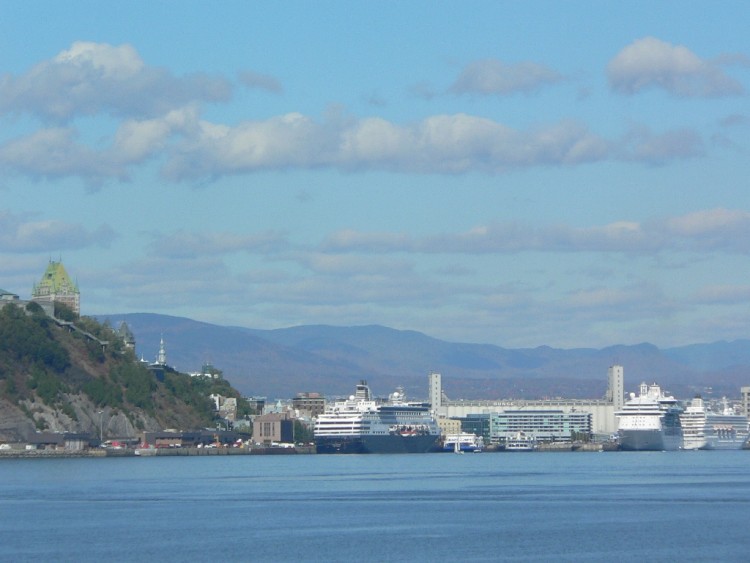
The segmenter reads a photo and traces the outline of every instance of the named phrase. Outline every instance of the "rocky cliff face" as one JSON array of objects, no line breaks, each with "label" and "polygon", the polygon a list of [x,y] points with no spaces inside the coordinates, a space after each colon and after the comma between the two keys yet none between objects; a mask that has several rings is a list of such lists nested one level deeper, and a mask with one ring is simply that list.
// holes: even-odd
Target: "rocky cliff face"
[{"label": "rocky cliff face", "polygon": [[23,441],[38,431],[86,433],[98,438],[100,433],[104,439],[137,437],[140,432],[171,428],[185,430],[198,429],[210,425],[215,414],[208,396],[212,393],[239,398],[239,393],[224,380],[206,381],[179,373],[165,366],[159,379],[126,348],[112,329],[88,318],[76,319],[75,324],[57,322],[38,310],[7,306],[0,309],[0,442]]},{"label": "rocky cliff face", "polygon": [[155,431],[163,428],[157,419],[142,412],[127,412],[107,406],[99,408],[83,395],[66,395],[64,399],[72,408],[64,412],[58,408],[52,407],[39,400],[24,400],[17,404],[13,404],[6,400],[0,400],[0,442],[14,442],[25,441],[42,428],[52,432],[64,432],[85,433],[97,438],[101,435],[103,439],[122,438],[135,438],[143,431]]}]

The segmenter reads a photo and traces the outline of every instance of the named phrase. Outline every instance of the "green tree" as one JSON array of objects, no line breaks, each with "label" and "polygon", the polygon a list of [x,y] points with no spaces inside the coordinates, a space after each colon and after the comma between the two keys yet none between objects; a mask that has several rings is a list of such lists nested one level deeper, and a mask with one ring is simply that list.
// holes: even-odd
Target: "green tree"
[{"label": "green tree", "polygon": [[55,317],[61,320],[71,322],[75,321],[78,317],[74,311],[70,307],[63,303],[55,302],[54,305],[54,311]]},{"label": "green tree", "polygon": [[298,419],[294,419],[294,436],[295,442],[299,442],[306,443],[312,442],[314,438],[314,433],[312,428]]}]

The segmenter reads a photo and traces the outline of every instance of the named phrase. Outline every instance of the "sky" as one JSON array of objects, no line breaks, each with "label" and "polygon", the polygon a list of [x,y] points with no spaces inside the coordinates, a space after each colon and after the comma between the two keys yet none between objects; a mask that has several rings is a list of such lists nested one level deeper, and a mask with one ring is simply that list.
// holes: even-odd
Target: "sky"
[{"label": "sky", "polygon": [[219,324],[268,329],[314,324],[345,326],[378,324],[450,340],[513,347],[596,347],[647,342],[665,347],[750,337],[750,5],[746,2],[556,2],[196,2],[9,1],[0,3],[0,287],[27,300],[50,260],[61,260],[80,288],[82,315],[155,312]]}]

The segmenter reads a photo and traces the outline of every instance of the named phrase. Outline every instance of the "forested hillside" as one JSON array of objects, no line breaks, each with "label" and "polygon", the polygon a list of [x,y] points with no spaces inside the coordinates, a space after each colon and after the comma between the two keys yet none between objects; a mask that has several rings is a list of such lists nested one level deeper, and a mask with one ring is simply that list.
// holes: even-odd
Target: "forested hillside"
[{"label": "forested hillside", "polygon": [[[86,317],[74,319],[73,323],[60,323],[47,316],[38,305],[31,303],[24,307],[10,304],[0,309],[0,440],[22,439],[39,430],[87,432],[98,435],[101,430],[104,438],[134,436],[141,430],[157,430],[165,428],[192,429],[212,426],[215,415],[209,395],[214,393],[239,399],[241,414],[246,411],[246,404],[225,379],[194,378],[166,368],[163,383],[129,350],[111,327]],[[57,315],[66,319],[70,315]]]}]

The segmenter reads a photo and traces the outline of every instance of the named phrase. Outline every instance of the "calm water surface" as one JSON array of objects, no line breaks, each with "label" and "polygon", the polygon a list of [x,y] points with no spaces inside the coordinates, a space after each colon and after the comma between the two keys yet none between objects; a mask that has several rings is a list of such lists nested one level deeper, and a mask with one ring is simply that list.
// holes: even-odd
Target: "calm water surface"
[{"label": "calm water surface", "polygon": [[0,560],[7,561],[454,561],[750,561],[750,452],[710,452],[431,454],[422,455],[177,457],[0,461]]}]

